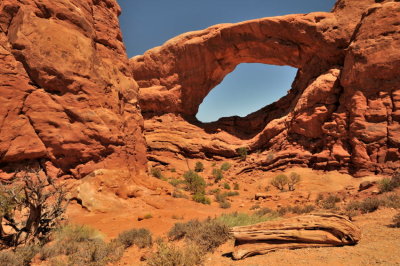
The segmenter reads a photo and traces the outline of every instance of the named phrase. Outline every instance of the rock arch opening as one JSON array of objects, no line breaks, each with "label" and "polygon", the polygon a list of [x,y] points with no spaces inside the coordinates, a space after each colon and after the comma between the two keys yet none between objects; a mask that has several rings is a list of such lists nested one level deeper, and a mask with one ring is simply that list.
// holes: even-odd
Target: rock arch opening
[{"label": "rock arch opening", "polygon": [[237,66],[234,71],[227,75],[221,83],[212,89],[202,102],[196,115],[198,120],[204,123],[214,122],[221,118],[235,116],[244,117],[259,110],[264,107],[275,102],[287,94],[296,75],[297,69],[289,66],[279,66],[256,63],[244,63]]}]

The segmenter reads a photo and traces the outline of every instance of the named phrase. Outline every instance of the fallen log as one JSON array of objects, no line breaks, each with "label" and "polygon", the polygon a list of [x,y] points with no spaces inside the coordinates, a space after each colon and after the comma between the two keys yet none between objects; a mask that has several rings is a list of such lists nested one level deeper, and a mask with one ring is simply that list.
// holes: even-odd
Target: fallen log
[{"label": "fallen log", "polygon": [[270,221],[248,226],[233,227],[231,231],[235,239],[235,248],[233,254],[233,258],[237,260],[251,256],[260,254],[264,254],[281,249],[293,249],[315,247],[353,245],[357,244],[361,237],[361,232],[359,228],[350,221],[347,217],[335,214],[326,213],[320,214],[312,214],[304,215],[282,220]]}]

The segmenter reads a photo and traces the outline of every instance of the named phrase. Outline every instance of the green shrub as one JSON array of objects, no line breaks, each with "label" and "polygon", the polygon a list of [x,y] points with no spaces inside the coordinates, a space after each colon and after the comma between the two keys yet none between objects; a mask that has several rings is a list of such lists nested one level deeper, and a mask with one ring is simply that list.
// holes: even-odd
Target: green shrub
[{"label": "green shrub", "polygon": [[150,213],[148,213],[144,215],[143,218],[145,219],[149,219],[153,218],[152,214]]},{"label": "green shrub", "polygon": [[391,178],[384,178],[379,181],[378,185],[381,193],[388,192],[392,191],[397,188],[400,187],[400,172],[396,172]]},{"label": "green shrub", "polygon": [[231,168],[231,164],[227,162],[225,162],[221,165],[220,170],[225,171],[229,170]]},{"label": "green shrub", "polygon": [[269,208],[262,208],[255,212],[255,215],[261,216],[265,216],[264,215],[273,213],[273,211]]},{"label": "green shrub", "polygon": [[302,206],[297,205],[291,208],[291,212],[293,212],[295,214],[304,214],[309,213],[315,210],[315,206],[311,205],[308,205]]},{"label": "green shrub", "polygon": [[161,169],[157,168],[151,168],[150,171],[151,175],[156,178],[161,179],[163,178],[162,171],[161,173]]},{"label": "green shrub", "polygon": [[171,171],[173,173],[177,172],[176,171],[176,168],[171,168],[170,172]]},{"label": "green shrub", "polygon": [[185,181],[184,180],[176,179],[173,179],[169,180],[169,183],[175,187],[179,186],[181,184],[185,184]]},{"label": "green shrub", "polygon": [[230,190],[231,188],[229,184],[228,183],[224,183],[223,186],[224,189]]},{"label": "green shrub", "polygon": [[194,194],[192,198],[193,200],[193,201],[204,204],[211,204],[211,201],[204,193],[198,192]]},{"label": "green shrub", "polygon": [[223,174],[221,169],[214,168],[212,171],[212,175],[215,181],[215,183],[217,183],[223,179]]},{"label": "green shrub", "polygon": [[289,177],[287,184],[288,184],[288,190],[290,191],[294,191],[295,189],[295,185],[299,183],[301,179],[299,174],[298,174],[294,172],[292,172]]},{"label": "green shrub", "polygon": [[0,251],[0,265],[5,266],[17,266],[24,265],[23,262],[23,260],[14,253],[16,252],[10,251]]},{"label": "green shrub", "polygon": [[195,172],[203,172],[204,168],[204,166],[202,162],[198,161],[199,162],[196,162],[195,168]]},{"label": "green shrub", "polygon": [[228,197],[236,196],[240,195],[240,193],[236,191],[231,191],[223,193]]},{"label": "green shrub", "polygon": [[393,184],[392,183],[390,178],[384,178],[380,180],[378,184],[379,190],[381,193],[388,192],[392,191],[394,188]]},{"label": "green shrub", "polygon": [[168,236],[170,240],[177,240],[184,239],[187,241],[192,242],[199,246],[203,251],[207,252],[212,251],[219,246],[224,243],[229,239],[230,235],[228,227],[222,223],[214,219],[208,219],[200,223],[198,220],[192,220],[186,223],[176,223],[173,228],[169,231]]},{"label": "green shrub", "polygon": [[286,175],[282,174],[276,176],[271,180],[270,184],[280,190],[283,191],[286,184],[287,186],[288,182],[288,177]]},{"label": "green shrub", "polygon": [[334,195],[329,195],[326,199],[322,200],[322,208],[327,209],[334,209],[336,207],[336,203],[340,202],[341,200],[340,198]]},{"label": "green shrub", "polygon": [[234,190],[239,190],[240,188],[239,189],[239,184],[238,183],[234,183]]},{"label": "green shrub", "polygon": [[243,161],[246,160],[248,153],[248,149],[245,147],[241,147],[237,149],[236,150],[237,154],[239,155],[241,160]]},{"label": "green shrub", "polygon": [[156,252],[148,258],[147,263],[148,266],[193,266],[202,265],[205,259],[204,252],[196,245],[192,243],[189,244],[184,247],[178,247],[172,244],[159,243],[158,247]]},{"label": "green shrub", "polygon": [[400,207],[400,195],[394,194],[389,194],[387,195],[386,195],[379,200],[381,200],[381,204],[386,207],[391,208],[399,209]]},{"label": "green shrub", "polygon": [[150,247],[152,244],[152,235],[150,231],[146,229],[142,228],[138,229],[133,229],[125,231],[119,234],[116,240],[123,244],[124,247],[127,248],[131,246],[135,245],[140,248]]},{"label": "green shrub", "polygon": [[56,232],[56,237],[57,241],[62,242],[81,242],[99,240],[103,240],[104,236],[97,230],[91,227],[85,225],[81,225],[69,224],[59,228]]},{"label": "green shrub", "polygon": [[204,179],[195,172],[191,170],[188,171],[184,173],[184,177],[187,187],[188,190],[194,192],[195,194],[198,193],[203,193],[204,195],[205,191],[206,183]]},{"label": "green shrub", "polygon": [[227,209],[231,207],[231,203],[225,200],[226,201],[220,202],[219,203],[219,207],[223,209]]},{"label": "green shrub", "polygon": [[251,206],[250,209],[251,210],[260,209],[260,205],[259,204],[255,204]]},{"label": "green shrub", "polygon": [[381,201],[379,199],[375,198],[366,198],[365,200],[360,203],[360,209],[362,213],[368,213],[376,211],[380,206],[381,205]]},{"label": "green shrub", "polygon": [[256,215],[250,215],[245,213],[241,213],[235,212],[236,213],[226,214],[222,214],[221,216],[217,217],[217,221],[218,221],[230,227],[238,226],[242,226],[255,224],[266,221],[274,219],[274,217],[268,217]]},{"label": "green shrub", "polygon": [[398,213],[398,214],[394,216],[392,222],[393,222],[392,226],[393,224],[393,227],[400,228],[400,213]]},{"label": "green shrub", "polygon": [[40,253],[40,257],[42,260],[46,260],[50,259],[56,261],[52,258],[62,255],[67,256],[65,265],[105,265],[108,263],[114,262],[122,258],[124,246],[118,241],[113,241],[108,244],[103,241],[102,236],[99,232],[87,226],[71,225],[67,225],[57,231],[53,242],[43,247]]},{"label": "green shrub", "polygon": [[183,193],[182,191],[178,190],[174,190],[173,194],[172,192],[172,197],[177,198],[183,198],[188,199],[188,196]]}]

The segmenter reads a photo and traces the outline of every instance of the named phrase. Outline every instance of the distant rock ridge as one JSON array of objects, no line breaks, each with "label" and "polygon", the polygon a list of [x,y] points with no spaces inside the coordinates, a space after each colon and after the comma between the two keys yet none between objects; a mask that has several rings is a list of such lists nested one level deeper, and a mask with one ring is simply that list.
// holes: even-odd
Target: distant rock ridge
[{"label": "distant rock ridge", "polygon": [[[130,60],[133,76],[139,85],[139,100],[144,118],[145,137],[148,145],[150,159],[166,163],[171,156],[201,158],[220,156],[225,157],[235,156],[237,147],[248,147],[251,153],[259,154],[248,163],[254,167],[266,170],[283,169],[291,165],[299,165],[324,170],[340,170],[359,175],[374,173],[389,174],[400,167],[400,1],[348,0],[339,0],[331,12],[321,12],[265,18],[231,24],[219,24],[203,30],[183,34]],[[195,116],[202,101],[215,86],[240,63],[260,63],[291,66],[299,69],[290,91],[278,101],[244,118],[236,117],[224,118],[214,123],[204,124],[196,120]]]}]

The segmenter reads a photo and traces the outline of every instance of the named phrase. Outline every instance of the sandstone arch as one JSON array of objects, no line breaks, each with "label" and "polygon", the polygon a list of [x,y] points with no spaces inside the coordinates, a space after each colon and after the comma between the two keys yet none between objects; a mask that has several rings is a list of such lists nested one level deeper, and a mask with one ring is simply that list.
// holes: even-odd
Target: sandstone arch
[{"label": "sandstone arch", "polygon": [[[321,12],[261,19],[232,24],[217,25],[204,30],[187,33],[167,41],[164,45],[151,49],[143,55],[134,57],[130,61],[133,76],[139,85],[139,101],[145,120],[145,134],[151,156],[157,160],[164,160],[166,153],[197,157],[218,155],[233,156],[236,147],[247,146],[252,150],[272,150],[275,154],[274,159],[258,159],[253,166],[265,169],[278,169],[291,164],[297,164],[326,170],[341,169],[360,174],[374,172],[390,173],[400,166],[398,103],[398,60],[399,32],[397,23],[399,3],[394,1],[359,0],[355,1],[339,0],[331,12]],[[243,118],[225,118],[215,123],[207,124],[198,123],[194,117],[199,105],[210,90],[240,63],[260,63],[292,66],[300,69],[289,93],[277,102]]]}]

